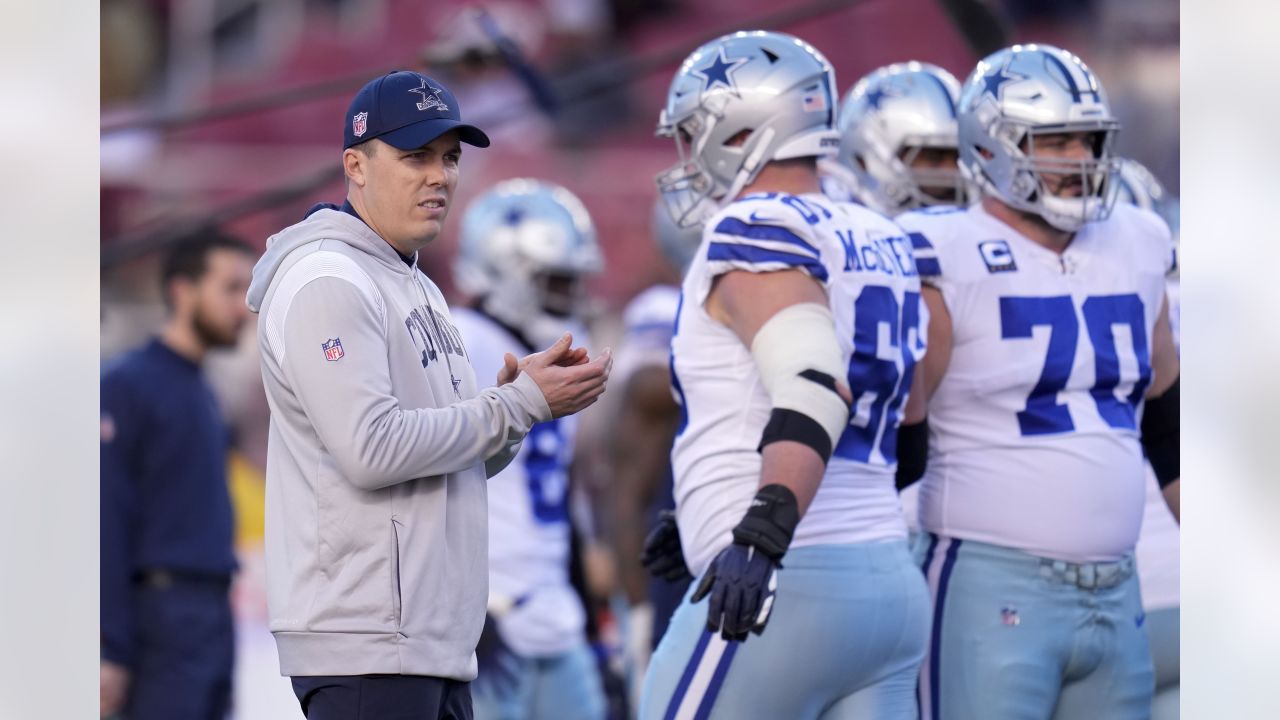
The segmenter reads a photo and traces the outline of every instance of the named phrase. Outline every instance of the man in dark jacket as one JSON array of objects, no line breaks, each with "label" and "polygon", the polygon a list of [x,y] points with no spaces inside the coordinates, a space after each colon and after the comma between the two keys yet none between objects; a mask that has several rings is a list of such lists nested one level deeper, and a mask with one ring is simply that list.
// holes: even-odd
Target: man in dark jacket
[{"label": "man in dark jacket", "polygon": [[185,718],[215,720],[225,717],[230,704],[234,634],[228,591],[234,569],[232,508],[226,483],[227,427],[200,367],[208,349],[234,346],[249,315],[243,303],[255,253],[239,240],[208,232],[180,243],[165,261],[162,280],[169,318],[158,338],[106,364],[101,381],[101,711],[104,718],[121,712],[132,720]]}]

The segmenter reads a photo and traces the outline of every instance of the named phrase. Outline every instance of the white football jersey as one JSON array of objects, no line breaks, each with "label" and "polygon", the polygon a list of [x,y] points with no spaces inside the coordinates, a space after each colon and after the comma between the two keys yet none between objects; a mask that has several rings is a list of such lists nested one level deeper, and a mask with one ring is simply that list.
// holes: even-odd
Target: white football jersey
[{"label": "white football jersey", "polygon": [[[518,654],[528,657],[546,657],[568,651],[585,640],[585,614],[580,600],[569,579],[570,532],[568,500],[568,472],[573,453],[574,415],[536,424],[524,440],[518,454],[504,470],[488,480],[489,533],[489,597],[501,597],[517,605],[497,622],[504,641]],[[487,315],[468,308],[451,309],[455,324],[465,339],[470,359],[481,387],[493,385],[507,351],[520,358],[533,351],[518,338]],[[586,337],[574,328],[575,345],[586,345]]]},{"label": "white football jersey", "polygon": [[1154,213],[1119,204],[1107,220],[1084,225],[1061,255],[1031,241],[986,212],[980,204],[967,209],[939,208],[903,214],[897,221],[911,236],[922,278],[942,292],[953,326],[953,348],[948,368],[929,405],[930,455],[919,497],[921,526],[931,532],[1017,548],[1036,555],[1077,562],[1114,560],[1133,550],[1140,526],[1144,499],[1144,465],[1138,426],[1143,395],[1151,380],[1150,342],[1165,293],[1165,276],[1172,259],[1169,229]]},{"label": "white football jersey", "polygon": [[838,442],[816,496],[796,530],[792,546],[860,542],[906,537],[893,482],[896,459],[896,430],[916,361],[923,356],[927,320],[910,243],[900,228],[882,216],[855,204],[834,202],[819,194],[793,195],[766,193],[743,197],[715,215],[705,226],[702,243],[685,277],[672,347],[673,385],[683,410],[672,455],[678,520],[686,559],[693,573],[702,574],[714,557],[732,541],[731,529],[741,521],[758,486],[762,460],[757,448],[772,407],[748,347],[727,327],[711,318],[703,307],[715,277],[734,269],[758,273],[798,268],[824,284],[848,370],[845,379],[855,398],[849,425]]}]

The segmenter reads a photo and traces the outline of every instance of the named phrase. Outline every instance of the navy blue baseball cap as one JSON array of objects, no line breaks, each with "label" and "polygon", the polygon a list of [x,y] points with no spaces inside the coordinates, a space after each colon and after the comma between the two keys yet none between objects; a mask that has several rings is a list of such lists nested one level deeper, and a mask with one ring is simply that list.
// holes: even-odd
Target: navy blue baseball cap
[{"label": "navy blue baseball cap", "polygon": [[370,81],[354,97],[348,109],[344,135],[344,149],[376,137],[400,150],[411,150],[423,147],[447,131],[456,130],[461,141],[479,147],[489,147],[490,139],[480,128],[461,122],[457,100],[443,84],[417,72],[396,70]]}]

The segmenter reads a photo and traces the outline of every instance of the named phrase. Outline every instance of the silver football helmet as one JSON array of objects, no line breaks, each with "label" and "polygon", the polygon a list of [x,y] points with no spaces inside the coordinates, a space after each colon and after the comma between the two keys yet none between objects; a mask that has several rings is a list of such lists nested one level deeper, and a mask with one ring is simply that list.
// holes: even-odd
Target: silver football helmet
[{"label": "silver football helmet", "polygon": [[732,201],[769,161],[834,155],[838,147],[838,135],[833,128],[836,96],[834,72],[826,58],[808,43],[787,34],[763,31],[745,31],[726,35],[693,51],[675,74],[656,130],[659,136],[675,138],[680,162],[657,177],[657,185],[677,226],[687,227],[705,222],[720,207]]},{"label": "silver football helmet", "polygon": [[[1161,183],[1147,168],[1137,161],[1127,158],[1121,158],[1117,186],[1117,201],[1131,204],[1156,213],[1164,220],[1169,227],[1173,238],[1175,258],[1180,255],[1180,204],[1178,199],[1167,192]],[[1171,276],[1178,277],[1179,270],[1176,261]]]},{"label": "silver football helmet", "polygon": [[[1009,206],[1037,215],[1056,228],[1072,232],[1088,222],[1107,218],[1116,198],[1118,161],[1112,150],[1119,124],[1111,110],[1104,89],[1094,73],[1074,54],[1046,44],[1016,45],[997,52],[980,61],[963,86],[958,107],[960,164],[987,194],[995,196]],[[1081,160],[1045,157],[1036,150],[1037,138],[1068,133],[1089,133],[1093,157]],[[1078,190],[1078,195],[1060,195],[1062,189]]]},{"label": "silver football helmet", "polygon": [[652,231],[654,240],[662,254],[671,265],[683,276],[694,256],[701,242],[703,225],[697,224],[682,228],[677,226],[661,196],[655,202],[652,213]]},{"label": "silver football helmet", "polygon": [[483,299],[484,309],[500,320],[524,332],[534,343],[543,343],[563,332],[563,319],[581,314],[586,301],[586,276],[603,270],[603,261],[592,220],[582,202],[567,189],[545,181],[523,178],[503,181],[469,203],[462,220],[459,252],[454,264],[455,283],[464,292]]},{"label": "silver football helmet", "polygon": [[1117,189],[1117,201],[1131,204],[1158,213],[1160,205],[1166,199],[1166,193],[1161,182],[1144,166],[1135,160],[1123,158],[1120,159]]},{"label": "silver football helmet", "polygon": [[[856,176],[862,202],[890,216],[926,205],[947,204],[965,206],[972,202],[976,190],[955,164],[958,131],[955,108],[961,86],[951,73],[935,65],[914,62],[892,64],[873,71],[859,80],[842,100],[836,126],[841,134],[839,161]],[[912,167],[916,159],[931,161],[925,167]]]}]

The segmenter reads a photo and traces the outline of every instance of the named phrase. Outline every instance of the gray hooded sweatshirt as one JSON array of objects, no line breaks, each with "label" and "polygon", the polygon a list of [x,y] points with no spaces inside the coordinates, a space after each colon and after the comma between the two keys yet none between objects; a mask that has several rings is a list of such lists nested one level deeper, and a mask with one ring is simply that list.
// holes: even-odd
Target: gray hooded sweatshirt
[{"label": "gray hooded sweatshirt", "polygon": [[246,302],[259,316],[258,331],[262,374],[271,413],[267,469],[265,546],[270,628],[276,638],[283,675],[409,674],[469,681],[477,675],[475,650],[483,625],[488,590],[486,479],[507,463],[531,426],[552,415],[536,383],[524,372],[510,385],[479,390],[465,347],[438,288],[357,217],[324,208],[267,240],[267,251],[256,266]]}]

